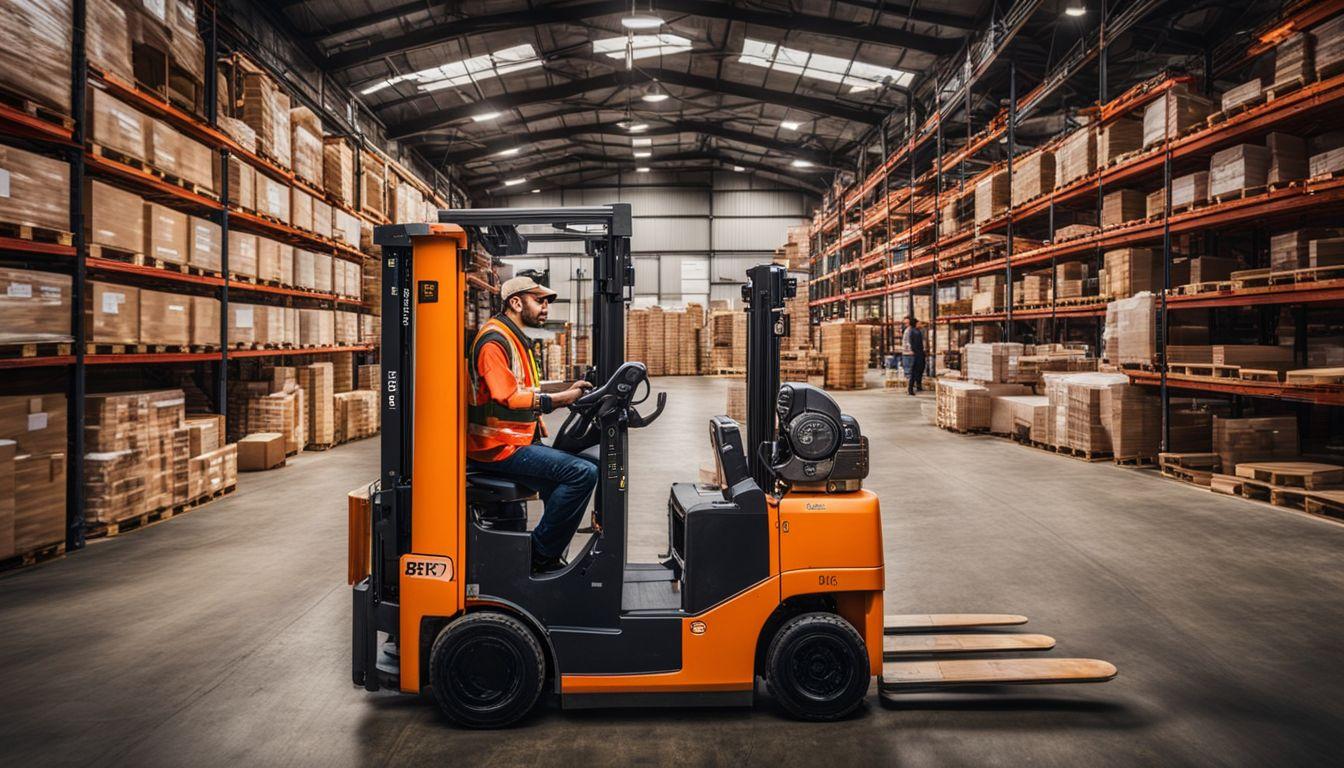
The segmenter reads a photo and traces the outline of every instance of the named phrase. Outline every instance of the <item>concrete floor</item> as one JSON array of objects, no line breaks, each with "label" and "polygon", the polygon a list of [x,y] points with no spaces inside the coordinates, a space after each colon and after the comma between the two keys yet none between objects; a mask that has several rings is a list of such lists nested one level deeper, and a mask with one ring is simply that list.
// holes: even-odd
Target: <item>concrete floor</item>
[{"label": "concrete floor", "polygon": [[[345,585],[345,491],[376,472],[376,440],[303,456],[284,469],[243,478],[240,493],[190,514],[117,539],[98,541],[64,560],[0,576],[0,765],[363,765],[449,763],[471,765],[936,765],[1337,765],[1344,743],[1344,665],[1339,661],[1344,612],[1343,526],[1178,485],[1152,473],[1072,460],[992,439],[956,436],[923,424],[917,398],[872,388],[838,397],[871,439],[873,472],[868,484],[884,501],[888,612],[997,611],[1030,615],[1029,629],[1058,637],[1058,656],[1097,656],[1117,663],[1121,675],[1111,684],[911,697],[897,709],[871,703],[844,723],[817,725],[788,722],[765,701],[754,710],[562,712],[550,705],[510,732],[463,732],[446,725],[428,702],[395,694],[368,694],[349,685],[349,594]],[[657,380],[671,398],[662,420],[633,436],[632,554],[651,558],[664,548],[667,484],[691,478],[707,457],[705,418],[721,410],[725,383],[710,377]]]}]

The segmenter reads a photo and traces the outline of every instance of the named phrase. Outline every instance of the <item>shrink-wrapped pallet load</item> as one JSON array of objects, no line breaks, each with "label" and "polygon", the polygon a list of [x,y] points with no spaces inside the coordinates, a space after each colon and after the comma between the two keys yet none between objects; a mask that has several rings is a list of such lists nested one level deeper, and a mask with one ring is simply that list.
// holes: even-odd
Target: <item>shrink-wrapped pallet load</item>
[{"label": "shrink-wrapped pallet load", "polygon": [[937,426],[958,431],[971,431],[988,429],[990,425],[991,407],[991,397],[987,389],[981,384],[965,381],[940,378],[935,383],[935,417]]},{"label": "shrink-wrapped pallet load", "polygon": [[131,47],[126,11],[112,2],[85,3],[86,24],[85,39],[85,49],[88,63],[128,85],[134,82]]},{"label": "shrink-wrapped pallet load", "polygon": [[291,167],[290,99],[287,94],[282,93],[274,81],[263,72],[244,72],[243,77],[242,101],[243,105],[243,120],[257,133],[257,152],[285,167]]},{"label": "shrink-wrapped pallet load", "polygon": [[306,107],[296,107],[289,110],[289,117],[291,136],[291,147],[292,169],[296,177],[315,186],[321,186],[323,167],[323,149],[321,123],[317,115]]},{"label": "shrink-wrapped pallet load", "polygon": [[[340,208],[332,208],[332,238],[354,249],[360,248],[360,221],[356,216]],[[375,259],[372,263],[376,266],[380,263]]]},{"label": "shrink-wrapped pallet load", "polygon": [[286,284],[281,264],[282,258],[293,258],[288,255],[291,251],[291,247],[265,237],[258,236],[256,240],[255,256],[256,260],[256,276],[259,282]]},{"label": "shrink-wrapped pallet load", "polygon": [[49,454],[65,451],[67,443],[67,402],[64,394],[48,394],[0,396],[0,438],[15,441],[17,454]]},{"label": "shrink-wrapped pallet load", "polygon": [[1105,327],[1103,334],[1103,358],[1113,364],[1152,364],[1156,353],[1155,334],[1155,294],[1143,291],[1131,297],[1112,301],[1107,304]]},{"label": "shrink-wrapped pallet load", "polygon": [[188,245],[187,263],[194,267],[213,272],[219,272],[222,266],[221,243],[221,228],[210,220],[189,216]]},{"label": "shrink-wrapped pallet load", "polygon": [[1128,377],[1122,374],[1081,373],[1068,375],[1065,380],[1067,398],[1065,425],[1068,447],[1074,450],[1090,453],[1106,453],[1112,450],[1109,428],[1108,390],[1115,386],[1129,387]]},{"label": "shrink-wrapped pallet load", "polygon": [[272,178],[267,174],[259,172],[256,176],[256,212],[288,225],[291,219],[291,200],[290,189],[287,185]]},{"label": "shrink-wrapped pallet load", "polygon": [[261,242],[267,240],[252,234],[231,229],[228,234],[229,252],[229,272],[233,275],[237,275],[252,278],[259,278],[260,254]]},{"label": "shrink-wrapped pallet load", "polygon": [[364,390],[379,391],[381,384],[381,366],[377,363],[359,365],[357,371],[357,389]]},{"label": "shrink-wrapped pallet load", "polygon": [[4,181],[0,196],[0,223],[68,232],[70,228],[69,205],[70,172],[68,163],[13,147],[0,145],[0,180]]},{"label": "shrink-wrapped pallet load", "polygon": [[361,150],[360,158],[361,188],[361,211],[370,213],[377,217],[385,216],[386,165],[380,157],[372,153]]},{"label": "shrink-wrapped pallet load", "polygon": [[258,305],[230,301],[228,308],[227,338],[231,346],[247,348],[258,342],[257,323],[257,313]]},{"label": "shrink-wrapped pallet load", "polygon": [[296,287],[311,290],[316,288],[315,254],[311,251],[299,248],[294,248],[292,254],[293,271],[292,276],[292,284]]},{"label": "shrink-wrapped pallet load", "polygon": [[230,155],[227,164],[229,202],[247,211],[257,211],[257,185],[258,173],[253,166],[235,155]]},{"label": "shrink-wrapped pallet load", "polygon": [[67,1],[48,2],[8,2],[0,4],[0,86],[12,93],[20,94],[61,115],[69,116],[71,112],[71,57],[73,21],[71,3]]},{"label": "shrink-wrapped pallet load", "polygon": [[299,331],[298,345],[305,347],[325,347],[334,345],[334,314],[331,310],[311,309],[298,309]]},{"label": "shrink-wrapped pallet load", "polygon": [[87,107],[88,117],[86,122],[87,138],[90,143],[136,160],[146,160],[147,130],[147,117],[102,89],[90,88]]},{"label": "shrink-wrapped pallet load", "polygon": [[823,322],[820,327],[821,351],[826,360],[825,385],[827,389],[837,390],[863,389],[870,354],[871,340],[871,326],[844,320]]},{"label": "shrink-wrapped pallet load", "polygon": [[144,248],[144,201],[139,195],[94,179],[86,179],[82,203],[85,227],[85,240],[87,244],[107,247],[129,254],[142,253]]},{"label": "shrink-wrapped pallet load", "polygon": [[241,147],[247,151],[255,154],[257,149],[257,132],[241,119],[224,115],[218,115],[217,120],[220,128]]},{"label": "shrink-wrapped pallet load", "polygon": [[314,252],[312,255],[313,271],[312,289],[325,293],[333,292],[333,258],[332,254]]},{"label": "shrink-wrapped pallet load", "polygon": [[191,296],[190,300],[191,304],[191,320],[190,345],[217,348],[220,342],[220,302],[217,298],[202,296]]},{"label": "shrink-wrapped pallet load", "polygon": [[297,368],[298,384],[304,391],[307,413],[307,446],[329,446],[334,444],[333,364],[329,362],[319,362]]},{"label": "shrink-wrapped pallet load", "polygon": [[72,281],[69,275],[61,273],[0,267],[0,344],[14,344],[68,342],[73,340],[71,319]]},{"label": "shrink-wrapped pallet load", "polygon": [[189,215],[157,203],[145,202],[143,210],[144,253],[147,257],[168,263],[181,265],[188,262],[190,233],[188,223]]},{"label": "shrink-wrapped pallet load", "polygon": [[214,173],[218,156],[207,146],[185,135],[168,123],[151,117],[144,117],[148,127],[146,133],[146,160],[150,165],[168,175],[189,183],[209,193],[215,190]]},{"label": "shrink-wrapped pallet load", "polygon": [[312,200],[312,228],[314,233],[325,238],[332,238],[332,206],[315,196]]},{"label": "shrink-wrapped pallet load", "polygon": [[139,339],[139,289],[131,286],[89,281],[85,305],[86,338],[92,343],[126,344],[137,344]]},{"label": "shrink-wrapped pallet load", "polygon": [[339,201],[351,206],[354,201],[354,152],[348,141],[344,137],[332,136],[323,138],[323,154],[322,177],[324,189]]},{"label": "shrink-wrapped pallet load", "polygon": [[1210,165],[1209,180],[1209,194],[1214,197],[1231,194],[1263,186],[1267,183],[1270,163],[1270,153],[1267,147],[1250,144],[1241,144],[1221,150],[1213,155]]},{"label": "shrink-wrapped pallet load", "polygon": [[314,199],[309,193],[298,187],[291,187],[290,192],[290,202],[289,223],[293,226],[306,231],[313,231],[313,207]]},{"label": "shrink-wrapped pallet load", "polygon": [[995,342],[991,343],[972,343],[963,347],[963,370],[967,380],[979,383],[1013,383],[1018,381],[1018,359],[1023,353],[1023,344],[1015,342]]}]

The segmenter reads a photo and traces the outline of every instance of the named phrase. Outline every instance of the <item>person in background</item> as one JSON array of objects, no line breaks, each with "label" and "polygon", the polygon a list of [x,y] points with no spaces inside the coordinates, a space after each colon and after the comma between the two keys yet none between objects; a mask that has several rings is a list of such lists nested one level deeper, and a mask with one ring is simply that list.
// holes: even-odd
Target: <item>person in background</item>
[{"label": "person in background", "polygon": [[918,321],[912,315],[906,318],[907,327],[903,335],[903,350],[908,346],[909,352],[903,353],[909,355],[910,363],[907,378],[907,389],[908,395],[914,396],[917,391],[923,391],[922,378],[927,363],[924,335]]},{"label": "person in background", "polygon": [[904,376],[908,382],[911,376],[911,368],[913,360],[913,350],[910,343],[911,324],[914,318],[907,316],[904,321],[901,342],[901,348],[900,361]]}]

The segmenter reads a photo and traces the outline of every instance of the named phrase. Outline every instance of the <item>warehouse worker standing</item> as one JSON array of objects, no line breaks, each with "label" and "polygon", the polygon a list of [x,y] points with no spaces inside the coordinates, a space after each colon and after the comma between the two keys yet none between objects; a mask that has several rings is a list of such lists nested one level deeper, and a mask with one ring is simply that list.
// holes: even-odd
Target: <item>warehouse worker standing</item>
[{"label": "warehouse worker standing", "polygon": [[903,353],[910,361],[907,376],[907,394],[913,396],[917,391],[923,391],[922,378],[926,365],[926,353],[923,330],[919,328],[918,320],[909,315],[906,319],[907,326],[903,334]]},{"label": "warehouse worker standing", "polygon": [[592,384],[580,380],[567,390],[552,394],[540,393],[541,371],[523,327],[542,328],[556,293],[527,277],[514,277],[500,288],[505,310],[484,323],[472,345],[468,410],[467,456],[469,468],[515,479],[521,484],[537,490],[544,501],[544,514],[532,534],[532,570],[539,573],[563,567],[562,556],[580,523],[597,478],[596,466],[583,458],[540,444],[546,430],[539,416],[575,402]]}]

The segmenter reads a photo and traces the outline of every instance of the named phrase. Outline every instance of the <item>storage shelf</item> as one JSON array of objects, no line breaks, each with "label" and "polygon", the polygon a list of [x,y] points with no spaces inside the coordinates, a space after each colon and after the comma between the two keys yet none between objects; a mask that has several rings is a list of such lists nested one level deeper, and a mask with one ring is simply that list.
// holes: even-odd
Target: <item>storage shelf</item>
[{"label": "storage shelf", "polygon": [[0,103],[0,133],[26,139],[46,142],[73,147],[73,130],[7,104]]},{"label": "storage shelf", "polygon": [[[104,272],[113,272],[169,282],[217,287],[225,285],[226,280],[220,276],[189,274],[155,267],[138,265],[97,257],[86,257],[86,265],[89,269]],[[230,292],[257,293],[332,302],[364,308],[362,300],[346,298],[331,293],[317,292],[296,288],[265,285],[230,279],[226,281]]]},{"label": "storage shelf", "polygon": [[[1344,386],[1307,386],[1268,382],[1251,382],[1238,379],[1226,379],[1169,374],[1167,376],[1167,387],[1185,390],[1212,392],[1253,397],[1276,399],[1320,405],[1339,406],[1344,405]],[[1147,371],[1126,371],[1133,383],[1148,386],[1160,386],[1161,374]]]},{"label": "storage shelf", "polygon": [[72,355],[49,355],[43,356],[0,358],[0,369],[32,368],[61,366],[74,364],[76,358]]},{"label": "storage shelf", "polygon": [[0,251],[9,252],[18,252],[68,257],[76,256],[76,249],[72,246],[68,246],[55,243],[42,242],[18,238],[0,236]]},{"label": "storage shelf", "polygon": [[140,168],[102,156],[91,151],[85,151],[85,167],[94,173],[115,179],[131,185],[140,194],[147,199],[157,202],[162,201],[192,208],[194,212],[209,214],[221,211],[223,207],[219,201],[164,180]]},{"label": "storage shelf", "polygon": [[1344,279],[1307,282],[1184,295],[1168,295],[1166,299],[1169,311],[1268,304],[1283,304],[1344,302]]},{"label": "storage shelf", "polygon": [[[85,362],[90,365],[149,364],[171,364],[220,361],[223,356],[220,351],[204,352],[119,353],[115,354],[95,354],[85,355]],[[228,349],[228,358],[260,357],[371,351],[375,348],[371,345],[357,345],[282,349]]]},{"label": "storage shelf", "polygon": [[279,349],[254,349],[250,350],[238,349],[229,351],[229,358],[280,356],[315,354],[326,354],[342,352],[366,352],[375,350],[375,345],[369,344],[367,345],[338,346]]},{"label": "storage shelf", "polygon": [[361,251],[351,248],[345,244],[325,240],[314,234],[231,206],[229,210],[229,219],[231,227],[238,225],[238,229],[266,235],[281,239],[306,249],[332,253],[348,260],[362,262],[366,257]]},{"label": "storage shelf", "polygon": [[[1012,313],[1013,320],[1030,320],[1054,317],[1059,318],[1089,318],[1104,317],[1106,312],[1106,302],[1098,303],[1050,307],[1015,308]],[[938,316],[936,323],[960,324],[958,323],[1003,322],[1008,318],[1005,312]]]}]

